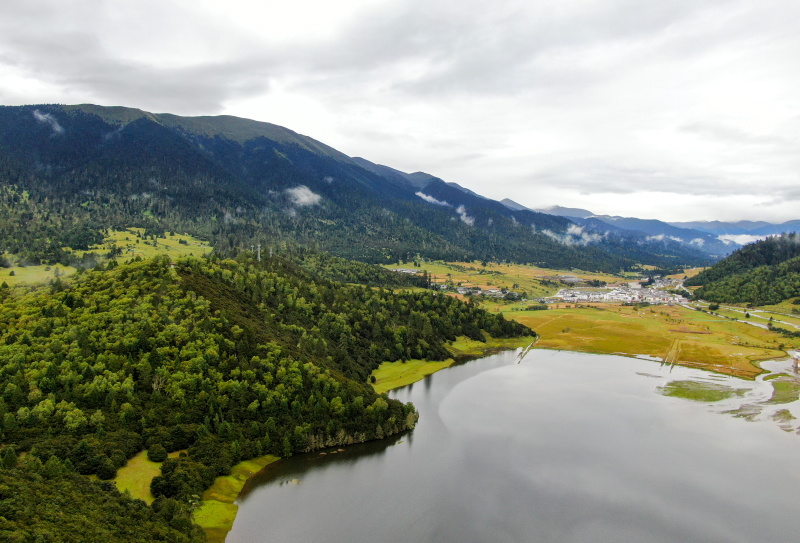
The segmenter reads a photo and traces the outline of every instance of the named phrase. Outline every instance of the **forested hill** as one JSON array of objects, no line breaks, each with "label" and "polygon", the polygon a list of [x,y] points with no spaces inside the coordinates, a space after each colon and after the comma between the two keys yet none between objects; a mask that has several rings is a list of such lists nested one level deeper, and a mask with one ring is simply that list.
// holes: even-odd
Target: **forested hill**
[{"label": "forested hill", "polygon": [[[240,256],[238,260],[190,259],[178,261],[173,268],[166,256],[85,271],[69,283],[29,289],[0,287],[0,431],[3,445],[0,481],[0,540],[38,541],[43,529],[52,541],[74,540],[67,534],[89,518],[100,519],[113,541],[188,540],[198,535],[188,520],[188,503],[238,461],[270,453],[283,457],[317,448],[381,438],[413,427],[418,417],[414,407],[375,393],[367,379],[380,362],[420,358],[439,361],[449,356],[443,345],[462,334],[481,341],[484,330],[499,338],[533,334],[527,327],[453,298],[431,292],[409,293],[330,282],[277,257],[258,263]],[[158,499],[152,510],[112,489],[76,479],[74,472],[109,479],[134,453],[161,446],[167,451],[188,450],[188,455],[165,462],[151,489]],[[140,519],[142,532],[131,531],[130,518]],[[79,503],[63,506],[64,497],[82,496]],[[60,499],[52,501],[53,488]]]},{"label": "forested hill", "polygon": [[800,295],[800,238],[796,232],[779,236],[774,236],[746,246],[698,275],[685,281],[686,286],[702,286],[694,294],[699,297],[710,301],[736,303],[750,303],[756,305],[775,304],[787,299]]},{"label": "forested hill", "polygon": [[26,244],[0,228],[0,250],[23,253],[29,261],[69,258],[58,250],[69,237],[85,241],[101,228],[144,227],[151,235],[171,230],[190,233],[209,241],[222,254],[257,243],[267,246],[291,243],[366,262],[385,263],[422,257],[450,260],[505,260],[561,268],[575,267],[616,273],[640,263],[669,268],[679,265],[708,263],[708,256],[667,239],[631,238],[608,232],[592,232],[563,218],[523,209],[515,210],[424,174],[405,174],[351,158],[322,143],[279,126],[231,117],[181,117],[126,108],[43,105],[0,108],[0,186],[5,186],[0,206],[40,232],[55,232],[50,237],[26,237]]}]

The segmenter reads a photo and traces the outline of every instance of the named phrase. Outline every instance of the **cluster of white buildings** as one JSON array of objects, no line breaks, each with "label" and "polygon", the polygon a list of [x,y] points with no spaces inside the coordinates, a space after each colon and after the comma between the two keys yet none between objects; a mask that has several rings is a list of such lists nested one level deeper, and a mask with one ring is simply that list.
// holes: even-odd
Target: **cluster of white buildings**
[{"label": "cluster of white buildings", "polygon": [[546,300],[550,302],[574,302],[639,303],[646,302],[652,304],[674,304],[685,300],[681,297],[656,288],[642,288],[640,284],[636,283],[609,289],[594,289],[590,290],[580,289],[562,289],[556,295]]},{"label": "cluster of white buildings", "polygon": [[508,292],[507,290],[495,289],[491,289],[483,290],[479,287],[457,287],[456,290],[459,294],[466,295],[475,295],[477,296],[482,295],[491,297],[500,298],[504,297]]}]

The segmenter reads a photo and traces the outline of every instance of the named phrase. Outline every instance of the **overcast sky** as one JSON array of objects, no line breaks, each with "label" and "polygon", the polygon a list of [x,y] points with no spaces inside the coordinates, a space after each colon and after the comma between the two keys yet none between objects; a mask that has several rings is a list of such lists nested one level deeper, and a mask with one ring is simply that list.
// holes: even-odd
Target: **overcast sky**
[{"label": "overcast sky", "polygon": [[422,170],[495,199],[509,198],[534,209],[556,204],[585,208],[597,213],[669,220],[740,219],[779,221],[800,218],[800,4],[795,0],[534,0],[525,2],[409,0],[281,1],[72,1],[0,0],[0,103],[10,105],[37,103],[95,103],[186,115],[230,114],[279,124],[322,141],[346,153],[409,172]]}]

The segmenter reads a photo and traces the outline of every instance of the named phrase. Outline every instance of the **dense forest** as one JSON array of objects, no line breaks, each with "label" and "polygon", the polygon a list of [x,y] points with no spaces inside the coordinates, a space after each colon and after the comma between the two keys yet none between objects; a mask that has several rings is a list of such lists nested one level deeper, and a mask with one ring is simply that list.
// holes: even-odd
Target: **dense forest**
[{"label": "dense forest", "polygon": [[283,128],[232,117],[189,118],[152,114],[124,108],[50,106],[0,107],[0,185],[8,187],[3,199],[17,205],[23,193],[34,210],[21,212],[42,231],[65,225],[64,235],[48,236],[49,246],[40,241],[22,244],[12,235],[0,240],[4,248],[29,260],[64,261],[54,246],[69,238],[81,243],[105,228],[140,227],[155,235],[168,231],[186,232],[209,241],[221,255],[260,242],[265,248],[291,244],[371,263],[404,262],[416,256],[453,261],[490,260],[537,264],[544,267],[589,269],[614,273],[647,263],[661,267],[708,263],[708,256],[666,240],[630,239],[606,233],[585,232],[565,218],[522,210],[512,210],[499,203],[460,191],[433,177],[421,198],[418,187],[379,175],[333,149]]},{"label": "dense forest", "polygon": [[[378,439],[413,427],[418,417],[414,407],[375,393],[367,379],[380,362],[424,358],[439,361],[450,356],[443,346],[460,335],[484,341],[484,331],[501,338],[534,334],[529,328],[448,296],[429,291],[411,293],[331,281],[325,275],[369,282],[375,271],[366,265],[306,254],[306,269],[277,256],[258,263],[242,253],[236,260],[187,258],[172,265],[167,257],[103,265],[81,272],[67,285],[58,280],[46,287],[10,289],[0,285],[0,429],[3,444],[1,494],[19,496],[2,502],[0,533],[9,540],[35,541],[34,532],[51,541],[70,541],[60,532],[79,521],[75,506],[55,512],[56,504],[82,493],[86,496],[86,519],[109,514],[108,535],[131,531],[131,523],[114,515],[133,515],[153,534],[142,538],[192,541],[198,534],[187,520],[191,500],[240,460],[268,454],[286,456],[323,447]],[[105,486],[78,479],[75,473],[109,479],[138,451],[162,448],[166,451],[186,450],[179,458],[167,460],[150,488],[158,500],[150,510]],[[48,521],[31,525],[33,515]]]},{"label": "dense forest", "polygon": [[754,305],[776,304],[793,297],[800,296],[800,238],[796,232],[779,236],[774,236],[746,246],[712,267],[685,281],[686,286],[701,286],[695,292],[696,297],[714,302],[747,303]]}]

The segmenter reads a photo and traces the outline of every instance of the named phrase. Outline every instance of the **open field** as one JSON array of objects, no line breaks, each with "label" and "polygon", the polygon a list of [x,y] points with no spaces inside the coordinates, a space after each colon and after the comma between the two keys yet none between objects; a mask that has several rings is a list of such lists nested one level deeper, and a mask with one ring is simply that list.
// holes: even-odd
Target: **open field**
[{"label": "open field", "polygon": [[[153,478],[161,474],[161,464],[148,460],[147,455],[147,451],[144,450],[139,453],[130,459],[126,465],[118,470],[116,478],[112,479],[120,492],[128,490],[133,498],[140,499],[149,504],[153,502],[155,498],[150,491],[150,484]],[[181,451],[175,451],[167,456],[173,458],[177,458]]]},{"label": "open field", "polygon": [[[122,254],[118,258],[123,261],[138,256],[144,259],[165,254],[174,259],[190,255],[199,256],[210,252],[211,248],[208,243],[188,235],[171,235],[167,232],[166,239],[144,240],[137,237],[137,233],[144,233],[142,228],[131,228],[123,231],[111,230],[101,245],[90,246],[90,251],[100,255],[108,254],[115,246],[123,250]],[[16,266],[9,268],[0,268],[0,284],[4,281],[11,287],[22,284],[40,284],[53,280],[58,276],[65,278],[75,273],[76,269],[70,266],[52,265],[23,266]],[[187,243],[180,243],[180,239]]]},{"label": "open field", "polygon": [[[775,322],[776,326],[791,329],[794,327],[800,327],[800,315],[791,313],[791,310],[787,311],[765,309],[761,307],[750,309],[743,305],[720,304],[720,308],[712,312],[728,317],[741,320],[743,319],[762,324],[767,325],[771,317]],[[708,310],[709,303],[692,303],[692,305]],[[745,316],[749,313],[750,317]]]},{"label": "open field", "polygon": [[[38,265],[36,266],[26,266],[24,267],[16,266],[9,268],[0,268],[0,283],[5,282],[11,287],[21,284],[34,284],[45,283],[56,278],[58,276],[64,277],[75,273],[76,269],[70,266],[52,265]],[[13,270],[14,275],[10,275]]]},{"label": "open field", "polygon": [[194,513],[194,521],[204,529],[209,543],[222,543],[232,527],[238,508],[235,501],[248,479],[267,465],[278,460],[278,457],[268,455],[241,462],[232,468],[230,475],[217,477],[213,485],[203,493],[201,505]]},{"label": "open field", "polygon": [[[124,251],[120,257],[124,260],[138,256],[144,259],[166,254],[173,259],[191,255],[200,256],[212,250],[208,243],[188,235],[166,233],[166,238],[144,240],[139,238],[137,234],[142,235],[145,230],[141,228],[131,228],[124,230],[111,230],[102,244],[89,248],[97,253],[107,253],[116,246]],[[185,240],[185,244],[179,242]]]},{"label": "open field", "polygon": [[640,308],[608,304],[592,308],[584,306],[542,311],[507,311],[505,315],[529,326],[541,336],[536,347],[608,354],[654,357],[666,362],[704,369],[745,378],[753,378],[761,372],[757,361],[786,357],[784,350],[800,347],[800,340],[785,338],[775,333],[742,323],[679,307],[655,306]]},{"label": "open field", "polygon": [[[577,270],[560,270],[544,269],[531,266],[516,264],[502,264],[490,262],[484,267],[480,262],[458,262],[448,263],[440,261],[433,262],[421,262],[419,267],[414,268],[413,263],[402,264],[398,267],[413,268],[427,271],[435,282],[440,283],[451,281],[457,286],[472,287],[480,287],[481,289],[504,288],[512,289],[514,285],[519,285],[512,290],[520,292],[527,292],[529,298],[548,296],[555,293],[560,288],[564,286],[559,283],[554,285],[542,284],[542,281],[562,275],[574,275],[585,280],[598,280],[610,283],[625,280],[620,277],[607,274],[588,272]],[[389,269],[396,268],[397,264],[383,266]]]},{"label": "open field", "polygon": [[697,275],[706,268],[700,267],[696,268],[685,269],[683,274],[675,274],[667,276],[668,278],[677,279],[683,279],[684,277],[689,278],[693,277]]}]

